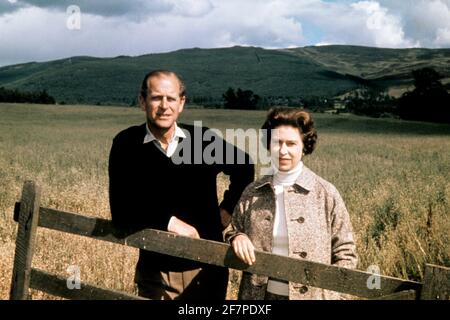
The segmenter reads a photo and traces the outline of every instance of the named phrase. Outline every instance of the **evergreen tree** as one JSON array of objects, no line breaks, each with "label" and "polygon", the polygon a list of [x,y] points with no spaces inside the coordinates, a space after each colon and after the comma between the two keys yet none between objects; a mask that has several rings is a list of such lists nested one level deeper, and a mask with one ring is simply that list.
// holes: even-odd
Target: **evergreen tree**
[{"label": "evergreen tree", "polygon": [[442,76],[432,68],[425,68],[413,71],[415,89],[411,92],[407,92],[400,98],[398,103],[399,110],[399,114],[402,119],[424,121],[447,123],[450,123],[450,95],[440,81]]},{"label": "evergreen tree", "polygon": [[235,93],[234,88],[229,88],[222,96],[224,100],[224,107],[230,109],[246,109],[253,110],[257,109],[258,104],[261,99],[258,95],[254,94],[252,90],[243,90],[239,87]]}]

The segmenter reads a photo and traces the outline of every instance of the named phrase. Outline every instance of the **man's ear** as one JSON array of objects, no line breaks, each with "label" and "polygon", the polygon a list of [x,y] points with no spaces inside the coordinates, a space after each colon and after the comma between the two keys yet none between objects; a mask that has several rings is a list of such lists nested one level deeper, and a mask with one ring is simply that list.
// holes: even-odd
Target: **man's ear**
[{"label": "man's ear", "polygon": [[139,101],[139,105],[141,109],[141,110],[145,111],[146,109],[146,102],[142,95],[139,95],[138,99]]},{"label": "man's ear", "polygon": [[180,97],[181,101],[179,109],[179,113],[180,113],[184,110],[184,106],[186,101],[186,96],[182,96]]}]

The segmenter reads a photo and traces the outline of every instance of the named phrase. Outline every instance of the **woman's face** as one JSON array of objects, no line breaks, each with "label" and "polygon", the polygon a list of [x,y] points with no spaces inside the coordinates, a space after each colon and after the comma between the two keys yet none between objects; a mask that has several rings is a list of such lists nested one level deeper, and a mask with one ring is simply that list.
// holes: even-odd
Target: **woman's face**
[{"label": "woman's face", "polygon": [[272,160],[278,170],[285,172],[292,170],[298,165],[302,158],[304,145],[303,144],[299,129],[289,125],[281,125],[272,130],[270,146]]}]

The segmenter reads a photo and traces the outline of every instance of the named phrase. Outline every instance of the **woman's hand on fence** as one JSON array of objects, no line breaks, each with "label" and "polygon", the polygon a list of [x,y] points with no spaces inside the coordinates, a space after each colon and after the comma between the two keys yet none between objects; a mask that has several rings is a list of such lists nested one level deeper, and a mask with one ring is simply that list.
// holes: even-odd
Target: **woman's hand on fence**
[{"label": "woman's hand on fence", "polygon": [[252,265],[256,260],[254,252],[254,247],[251,241],[247,236],[243,234],[238,234],[232,241],[232,246],[235,253],[241,260],[250,265]]},{"label": "woman's hand on fence", "polygon": [[175,233],[179,235],[185,236],[193,238],[200,239],[200,237],[197,230],[192,226],[174,216],[170,219],[168,226],[168,231],[171,232]]}]

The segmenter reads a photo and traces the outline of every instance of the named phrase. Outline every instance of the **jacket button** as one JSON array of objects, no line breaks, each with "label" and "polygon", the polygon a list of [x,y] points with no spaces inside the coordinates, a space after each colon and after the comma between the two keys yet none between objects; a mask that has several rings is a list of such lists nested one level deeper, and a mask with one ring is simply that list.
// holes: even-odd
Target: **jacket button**
[{"label": "jacket button", "polygon": [[306,258],[307,257],[307,253],[305,252],[300,252],[300,254],[299,254],[302,258]]},{"label": "jacket button", "polygon": [[304,217],[299,217],[297,220],[298,223],[304,223],[305,220]]},{"label": "jacket button", "polygon": [[301,294],[305,294],[308,290],[308,287],[306,286],[302,286],[299,290],[299,291]]}]

